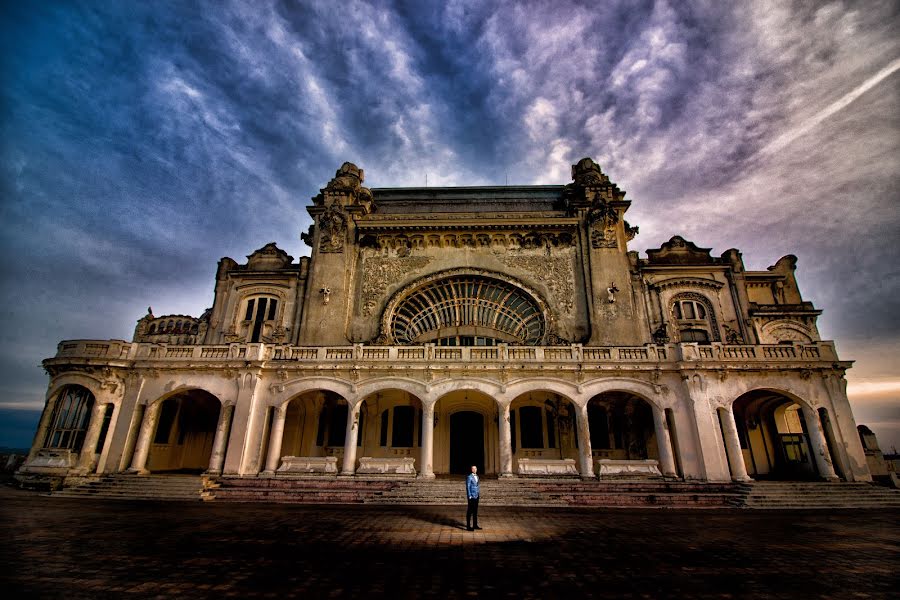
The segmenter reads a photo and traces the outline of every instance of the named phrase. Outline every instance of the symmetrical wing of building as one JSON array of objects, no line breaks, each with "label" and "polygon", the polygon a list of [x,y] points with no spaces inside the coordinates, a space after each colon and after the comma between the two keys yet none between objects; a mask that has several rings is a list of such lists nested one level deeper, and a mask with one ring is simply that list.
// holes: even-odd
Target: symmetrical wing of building
[{"label": "symmetrical wing of building", "polygon": [[57,355],[43,362],[50,379],[43,416],[20,478],[74,478],[113,472],[204,471],[215,475],[249,477],[380,474],[424,477],[468,471],[471,464],[488,474],[611,477],[623,474],[722,482],[756,477],[871,480],[846,393],[844,373],[851,363],[838,359],[832,342],[820,340],[815,322],[820,312],[801,297],[794,276],[796,258],[785,256],[764,272],[746,271],[737,249],[716,256],[677,235],[642,259],[627,246],[638,231],[623,218],[631,203],[591,159],[584,159],[572,167],[573,183],[551,186],[367,189],[360,168],[346,162],[308,208],[315,224],[302,236],[312,254],[296,261],[272,243],[252,253],[243,264],[224,257],[218,265],[213,305],[200,317],[148,314],[139,320],[132,340],[76,340],[60,342]]}]

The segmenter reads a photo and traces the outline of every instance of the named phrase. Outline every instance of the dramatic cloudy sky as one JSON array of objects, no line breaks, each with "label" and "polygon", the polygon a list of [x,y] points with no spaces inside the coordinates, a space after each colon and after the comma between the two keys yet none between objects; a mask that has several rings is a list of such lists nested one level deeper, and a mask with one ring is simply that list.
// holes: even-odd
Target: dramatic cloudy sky
[{"label": "dramatic cloudy sky", "polygon": [[833,2],[538,2],[254,2],[4,2],[0,8],[0,228],[0,445],[29,446],[47,383],[39,361],[54,354],[60,338],[131,338],[135,321],[146,312],[199,314],[211,303],[216,262],[221,256],[242,257],[273,240],[295,257],[308,252],[298,235],[310,223],[304,207],[346,159],[364,167],[370,187],[433,185],[566,184],[571,163],[592,155],[634,201],[628,220],[641,228],[632,248],[644,251],[678,233],[719,253],[734,246],[742,250],[748,269],[763,269],[787,253],[798,255],[801,290],[825,312],[819,323],[823,337],[836,340],[842,357],[856,360],[848,388],[858,421],[873,426],[885,447],[900,446],[900,212],[898,208],[900,65],[897,1]]}]

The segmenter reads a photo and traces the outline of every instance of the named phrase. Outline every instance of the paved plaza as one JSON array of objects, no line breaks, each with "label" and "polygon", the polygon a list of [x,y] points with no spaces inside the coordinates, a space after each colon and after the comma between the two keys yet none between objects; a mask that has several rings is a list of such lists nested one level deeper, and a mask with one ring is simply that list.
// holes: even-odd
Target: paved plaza
[{"label": "paved plaza", "polygon": [[0,586],[6,598],[393,598],[668,598],[897,598],[900,557],[900,511],[805,511],[548,509],[483,507],[481,513],[482,532],[465,531],[464,507],[317,506],[89,500],[54,498],[0,486],[0,524],[2,535]]}]

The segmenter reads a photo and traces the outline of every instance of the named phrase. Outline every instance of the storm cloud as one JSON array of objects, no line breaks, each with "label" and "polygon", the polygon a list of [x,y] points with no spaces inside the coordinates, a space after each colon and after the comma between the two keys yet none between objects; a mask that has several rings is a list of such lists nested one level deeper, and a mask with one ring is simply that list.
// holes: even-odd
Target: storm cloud
[{"label": "storm cloud", "polygon": [[296,257],[308,253],[298,236],[310,223],[304,207],[346,159],[364,167],[370,187],[435,185],[560,184],[569,181],[569,166],[584,156],[593,156],[633,202],[628,221],[641,227],[631,249],[653,248],[677,233],[717,253],[736,246],[750,269],[763,269],[787,253],[799,256],[798,276],[804,296],[825,311],[819,323],[823,337],[836,339],[842,357],[859,360],[848,376],[856,415],[879,433],[883,446],[900,445],[900,286],[898,184],[900,162],[898,5],[894,2],[601,2],[280,3],[260,2],[78,2],[4,3],[0,11],[0,248],[3,252],[0,374],[0,416],[30,412],[32,426],[5,427],[0,445],[28,445],[47,384],[39,363],[65,338],[130,338],[135,321],[152,305],[155,313],[200,314],[211,302],[216,261],[225,255],[240,259],[272,240]]}]

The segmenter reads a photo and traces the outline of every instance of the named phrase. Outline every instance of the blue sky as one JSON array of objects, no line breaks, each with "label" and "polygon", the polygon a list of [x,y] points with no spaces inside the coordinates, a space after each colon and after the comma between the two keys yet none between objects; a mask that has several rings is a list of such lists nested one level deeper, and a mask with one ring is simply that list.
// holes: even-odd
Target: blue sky
[{"label": "blue sky", "polygon": [[569,180],[569,166],[583,156],[593,156],[633,202],[628,221],[641,227],[630,247],[643,252],[677,233],[717,252],[737,246],[750,269],[764,269],[786,253],[799,256],[798,276],[804,296],[825,311],[819,323],[823,338],[836,339],[841,356],[858,361],[847,378],[857,420],[874,428],[885,448],[900,444],[900,289],[898,178],[900,171],[900,45],[897,2],[407,2],[5,2],[0,7],[0,247],[3,252],[0,322],[0,445],[28,446],[48,382],[39,364],[63,338],[131,338],[135,321],[152,305],[155,313],[199,314],[211,303],[216,262],[223,256],[242,258],[272,240],[295,256],[309,253],[298,237],[310,222],[304,206],[345,159],[364,167],[370,187],[431,185],[561,184]]}]

